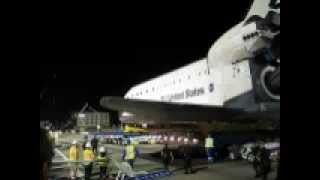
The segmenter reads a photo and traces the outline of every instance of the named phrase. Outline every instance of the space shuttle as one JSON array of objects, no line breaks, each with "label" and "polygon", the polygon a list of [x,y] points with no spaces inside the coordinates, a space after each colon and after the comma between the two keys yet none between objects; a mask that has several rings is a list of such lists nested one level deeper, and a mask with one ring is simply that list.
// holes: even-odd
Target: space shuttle
[{"label": "space shuttle", "polygon": [[280,122],[280,1],[274,0],[254,0],[246,16],[242,21],[220,36],[211,47],[208,51],[207,56],[192,63],[134,86],[126,93],[124,97],[102,97],[100,103],[103,107],[121,112],[121,120],[131,122],[135,121],[142,122],[170,123],[175,122],[208,122],[215,121],[226,122],[249,123],[260,121]]}]

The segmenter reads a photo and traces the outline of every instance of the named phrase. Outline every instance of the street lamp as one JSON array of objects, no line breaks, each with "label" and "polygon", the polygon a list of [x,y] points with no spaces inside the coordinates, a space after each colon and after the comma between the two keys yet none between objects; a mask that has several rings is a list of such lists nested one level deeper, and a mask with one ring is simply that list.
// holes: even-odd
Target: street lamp
[{"label": "street lamp", "polygon": [[147,128],[148,126],[148,124],[147,123],[143,123],[142,126],[143,128]]},{"label": "street lamp", "polygon": [[185,144],[189,143],[189,138],[184,138],[184,142]]},{"label": "street lamp", "polygon": [[198,144],[199,142],[199,140],[195,138],[193,140],[193,144]]}]

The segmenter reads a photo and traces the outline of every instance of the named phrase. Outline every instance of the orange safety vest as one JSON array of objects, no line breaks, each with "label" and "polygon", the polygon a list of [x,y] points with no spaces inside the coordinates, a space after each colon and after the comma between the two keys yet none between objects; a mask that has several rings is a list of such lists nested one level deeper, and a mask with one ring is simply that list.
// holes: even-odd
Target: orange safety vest
[{"label": "orange safety vest", "polygon": [[86,161],[93,161],[94,159],[94,154],[92,150],[90,149],[86,149],[85,151],[84,149],[83,156],[83,160]]}]

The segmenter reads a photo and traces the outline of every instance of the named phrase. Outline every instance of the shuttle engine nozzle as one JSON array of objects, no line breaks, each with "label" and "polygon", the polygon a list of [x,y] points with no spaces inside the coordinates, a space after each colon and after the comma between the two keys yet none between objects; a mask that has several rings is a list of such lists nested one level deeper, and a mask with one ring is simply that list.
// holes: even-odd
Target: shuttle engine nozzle
[{"label": "shuttle engine nozzle", "polygon": [[260,80],[262,86],[264,90],[269,97],[274,100],[280,100],[280,66],[276,68],[277,67],[271,66],[266,66],[262,71],[261,73]]}]

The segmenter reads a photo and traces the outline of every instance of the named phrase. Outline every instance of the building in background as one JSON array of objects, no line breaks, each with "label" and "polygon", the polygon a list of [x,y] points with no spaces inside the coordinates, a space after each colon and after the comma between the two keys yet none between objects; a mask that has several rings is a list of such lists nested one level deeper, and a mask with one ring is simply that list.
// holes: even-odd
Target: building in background
[{"label": "building in background", "polygon": [[87,102],[83,108],[82,108],[80,112],[73,113],[74,119],[76,119],[76,128],[80,130],[81,131],[93,131],[98,130],[109,129],[110,127],[110,120],[111,120],[109,112],[100,112],[89,106]]}]

